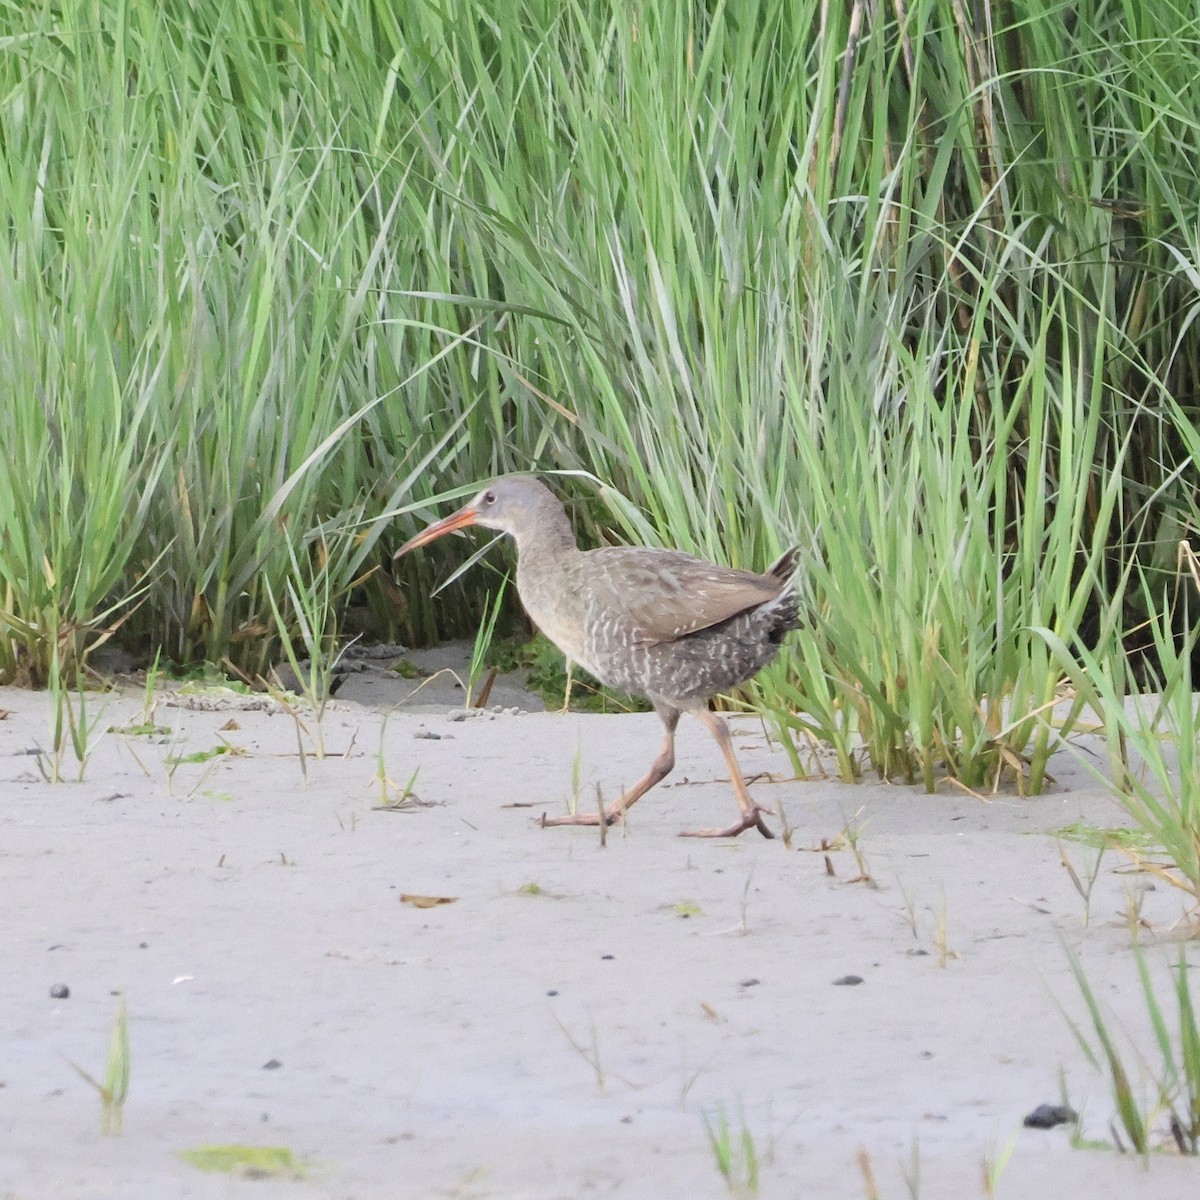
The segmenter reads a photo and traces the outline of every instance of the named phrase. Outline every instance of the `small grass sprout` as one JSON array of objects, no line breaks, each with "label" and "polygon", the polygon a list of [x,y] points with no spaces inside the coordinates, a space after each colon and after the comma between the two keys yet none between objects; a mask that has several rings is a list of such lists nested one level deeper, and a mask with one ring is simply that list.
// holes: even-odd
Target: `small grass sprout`
[{"label": "small grass sprout", "polygon": [[[311,563],[302,563],[291,538],[285,535],[290,571],[286,584],[287,616],[277,599],[268,579],[264,586],[284,656],[302,696],[313,711],[315,724],[314,753],[319,760],[325,757],[323,721],[326,706],[333,689],[334,672],[348,645],[337,649],[336,606],[337,600],[328,544],[323,533],[318,531],[314,543]],[[298,652],[294,633],[298,636],[303,655]],[[301,724],[293,712],[299,732]],[[343,542],[342,558],[347,554]]]},{"label": "small grass sprout", "polygon": [[431,802],[422,801],[415,791],[416,782],[420,771],[420,765],[416,766],[406,782],[402,785],[397,784],[389,775],[385,754],[385,737],[387,725],[387,715],[385,714],[380,729],[380,740],[377,755],[376,773],[372,781],[378,788],[378,803],[373,807],[379,811],[400,812],[430,806]]},{"label": "small grass sprout", "polygon": [[757,1196],[760,1183],[760,1157],[754,1137],[743,1115],[739,1116],[736,1128],[730,1120],[724,1106],[718,1104],[713,1110],[703,1109],[701,1115],[710,1149],[717,1169],[731,1194],[741,1196]]},{"label": "small grass sprout", "polygon": [[102,1108],[101,1127],[104,1134],[118,1134],[122,1131],[124,1106],[129,1092],[131,1060],[126,999],[122,994],[119,1000],[117,1013],[111,1033],[104,1079],[102,1083],[76,1064],[71,1064],[79,1075],[96,1090],[101,1100]]},{"label": "small grass sprout", "polygon": [[42,775],[48,782],[59,783],[65,779],[64,769],[68,750],[74,755],[77,781],[82,782],[88,762],[106,728],[100,724],[100,716],[90,712],[81,672],[76,672],[73,687],[68,681],[59,655],[56,650],[51,656],[47,689],[50,701],[51,719],[51,753],[39,752],[37,761]]},{"label": "small grass sprout", "polygon": [[1084,926],[1090,924],[1091,906],[1091,897],[1103,863],[1105,849],[1102,845],[1095,849],[1090,867],[1084,862],[1082,877],[1069,855],[1062,840],[1058,840],[1057,844],[1061,863],[1076,890],[1082,899],[1084,907]]},{"label": "small grass sprout", "polygon": [[484,615],[477,629],[473,642],[466,691],[466,706],[484,708],[490,696],[492,686],[498,674],[498,668],[492,667],[487,679],[476,696],[475,688],[489,655],[510,576],[505,575],[495,593],[487,598],[484,605]]},{"label": "small grass sprout", "polygon": [[933,939],[938,954],[938,963],[941,968],[946,968],[951,960],[961,959],[961,954],[950,946],[948,927],[948,915],[946,899],[944,893],[935,915]]}]

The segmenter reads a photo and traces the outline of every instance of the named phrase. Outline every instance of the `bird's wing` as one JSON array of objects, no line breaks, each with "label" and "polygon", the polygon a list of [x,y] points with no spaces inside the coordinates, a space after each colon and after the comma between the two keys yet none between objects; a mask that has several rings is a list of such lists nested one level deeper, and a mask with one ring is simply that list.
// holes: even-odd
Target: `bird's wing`
[{"label": "bird's wing", "polygon": [[779,596],[786,582],[778,577],[722,567],[680,552],[628,547],[616,547],[591,552],[593,601],[604,609],[608,620],[620,625],[629,639],[643,643],[667,643],[716,625]]}]

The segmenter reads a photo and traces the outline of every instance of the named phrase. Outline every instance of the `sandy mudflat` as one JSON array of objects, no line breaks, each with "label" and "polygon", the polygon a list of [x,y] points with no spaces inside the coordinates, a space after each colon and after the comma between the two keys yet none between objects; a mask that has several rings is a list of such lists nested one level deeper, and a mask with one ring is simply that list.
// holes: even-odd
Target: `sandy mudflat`
[{"label": "sandy mudflat", "polygon": [[[1109,1091],[1081,1053],[1057,1004],[1084,1016],[1062,943],[1075,947],[1108,1009],[1150,1049],[1124,913],[1139,882],[1110,850],[1095,882],[1090,926],[1049,832],[1073,822],[1119,824],[1121,812],[1066,754],[1056,759],[1056,791],[1036,800],[925,794],[909,787],[797,781],[755,720],[739,719],[737,744],[760,801],[784,807],[793,842],[679,840],[678,830],[729,820],[735,809],[717,749],[694,721],[681,726],[677,775],[645,798],[602,848],[595,829],[539,829],[537,814],[564,810],[577,774],[584,805],[638,777],[660,744],[655,716],[499,715],[452,720],[453,691],[426,692],[382,715],[411,685],[384,687],[379,673],[354,678],[324,720],[328,758],[299,766],[294,722],[281,712],[158,706],[163,738],[105,736],[80,783],[46,785],[25,750],[48,739],[46,696],[0,689],[0,963],[0,1199],[197,1197],[484,1198],[725,1197],[701,1115],[723,1112],[758,1148],[762,1197],[862,1200],[870,1194],[857,1161],[867,1151],[882,1200],[912,1196],[906,1173],[921,1200],[984,1197],[984,1163],[1010,1156],[994,1192],[1003,1199],[1196,1195],[1200,1164],[1162,1153],[1149,1162],[1070,1147],[1067,1129],[1022,1129],[1027,1111],[1060,1098],[1060,1072],[1089,1135],[1103,1137],[1112,1112]],[[70,1064],[101,1074],[119,990],[127,996],[133,1074],[121,1137],[100,1134],[99,1100]],[[176,1152],[224,1142],[288,1147],[308,1164],[303,1179],[205,1175]],[[1162,886],[1143,898],[1157,976],[1176,951],[1168,931],[1184,904]],[[417,769],[418,810],[378,811],[378,755],[401,784]],[[813,853],[857,815],[870,887],[847,849]],[[104,700],[106,725],[138,720],[143,700],[135,691]],[[166,759],[215,747],[223,736],[239,753],[167,770]],[[400,902],[403,893],[456,899],[429,909]],[[1068,847],[1082,875],[1096,854],[1075,842]]]}]

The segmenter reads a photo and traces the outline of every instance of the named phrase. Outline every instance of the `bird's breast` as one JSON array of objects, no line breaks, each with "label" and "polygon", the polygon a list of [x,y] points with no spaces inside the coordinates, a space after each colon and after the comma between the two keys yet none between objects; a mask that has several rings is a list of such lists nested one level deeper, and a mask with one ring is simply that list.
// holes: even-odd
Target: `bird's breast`
[{"label": "bird's breast", "polygon": [[519,562],[517,576],[518,593],[529,617],[540,632],[556,646],[567,658],[586,666],[583,657],[586,642],[585,627],[584,594],[578,586],[566,564],[543,564],[536,562],[531,563]]}]

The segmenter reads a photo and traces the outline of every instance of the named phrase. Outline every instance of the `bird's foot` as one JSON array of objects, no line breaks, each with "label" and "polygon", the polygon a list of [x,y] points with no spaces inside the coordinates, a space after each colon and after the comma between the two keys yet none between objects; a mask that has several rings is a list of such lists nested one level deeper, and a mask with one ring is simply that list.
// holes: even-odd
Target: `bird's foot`
[{"label": "bird's foot", "polygon": [[766,839],[773,839],[775,835],[766,824],[764,819],[768,811],[755,804],[752,809],[743,813],[740,820],[727,828],[719,829],[705,829],[681,832],[680,837],[713,838],[735,837],[751,828],[756,828]]},{"label": "bird's foot", "polygon": [[[596,812],[557,816],[548,816],[543,812],[540,822],[542,827],[577,825],[595,827],[599,826],[601,822],[601,814]],[[604,824],[611,827],[617,819],[617,814],[605,812],[604,817]]]}]

